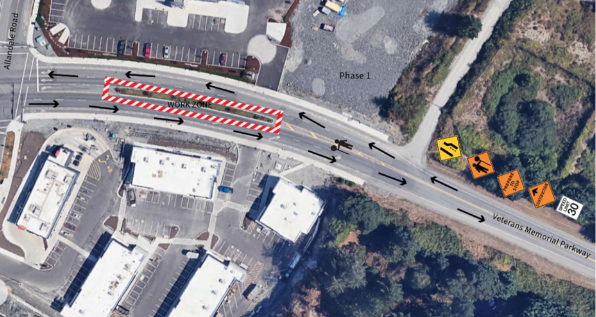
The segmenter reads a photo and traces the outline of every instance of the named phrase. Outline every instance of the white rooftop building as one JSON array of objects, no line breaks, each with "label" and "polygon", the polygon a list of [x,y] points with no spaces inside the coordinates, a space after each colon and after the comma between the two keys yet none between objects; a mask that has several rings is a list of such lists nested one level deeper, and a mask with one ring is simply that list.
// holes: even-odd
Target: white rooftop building
[{"label": "white rooftop building", "polygon": [[308,234],[323,210],[325,202],[317,196],[309,189],[295,184],[287,180],[280,178],[272,192],[273,196],[268,204],[264,209],[259,216],[258,222],[276,232],[286,239],[295,243],[302,234]]},{"label": "white rooftop building", "polygon": [[155,149],[138,147],[134,147],[132,151],[131,161],[134,165],[132,180],[131,185],[138,187],[147,188],[159,191],[208,199],[212,199],[217,177],[220,173],[221,161],[209,159],[201,157],[173,153]]},{"label": "white rooftop building", "polygon": [[246,271],[232,262],[226,265],[211,255],[206,255],[200,268],[196,271],[184,290],[179,300],[168,317],[211,317],[215,315],[219,307],[225,298],[234,281],[243,281],[246,275]]},{"label": "white rooftop building", "polygon": [[75,182],[78,172],[65,167],[72,153],[68,150],[63,148],[56,152],[56,157],[50,156],[44,164],[32,188],[22,190],[28,190],[27,199],[24,204],[15,208],[23,208],[16,223],[19,228],[30,232],[47,239],[51,233]]},{"label": "white rooftop building", "polygon": [[112,240],[106,250],[93,269],[84,283],[79,293],[70,305],[65,307],[60,314],[65,317],[108,317],[114,309],[132,282],[146,254],[143,250],[137,247],[131,251],[127,248],[115,240]]}]

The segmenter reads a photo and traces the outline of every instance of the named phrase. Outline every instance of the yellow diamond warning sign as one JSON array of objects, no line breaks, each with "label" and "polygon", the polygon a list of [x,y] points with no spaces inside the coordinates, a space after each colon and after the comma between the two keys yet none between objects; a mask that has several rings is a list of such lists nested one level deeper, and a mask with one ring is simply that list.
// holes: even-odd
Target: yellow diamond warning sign
[{"label": "yellow diamond warning sign", "polygon": [[461,151],[459,141],[457,136],[450,137],[437,140],[437,145],[440,158],[441,161],[447,160],[455,158],[461,157]]},{"label": "yellow diamond warning sign", "polygon": [[521,191],[525,189],[520,175],[517,169],[498,176],[498,180],[503,192],[504,196],[506,197]]},{"label": "yellow diamond warning sign", "polygon": [[538,208],[550,203],[554,202],[556,200],[552,191],[552,189],[548,181],[542,183],[529,188],[530,195],[536,208]]}]

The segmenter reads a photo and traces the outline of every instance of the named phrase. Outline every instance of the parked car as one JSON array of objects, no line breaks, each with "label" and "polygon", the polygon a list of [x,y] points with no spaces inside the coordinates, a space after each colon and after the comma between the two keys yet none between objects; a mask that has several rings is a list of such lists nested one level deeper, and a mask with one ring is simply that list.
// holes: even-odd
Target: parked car
[{"label": "parked car", "polygon": [[151,43],[145,43],[144,50],[144,57],[146,58],[150,58],[151,52]]},{"label": "parked car", "polygon": [[131,189],[127,191],[128,202],[131,207],[135,207],[136,205],[136,198],[135,191]]},{"label": "parked car", "polygon": [[80,155],[76,155],[75,158],[75,160],[81,161],[82,160],[82,156]]},{"label": "parked car", "polygon": [[218,189],[220,192],[227,193],[233,193],[233,188],[225,186],[219,186]]},{"label": "parked car", "polygon": [[126,44],[126,40],[121,40],[118,42],[117,51],[117,55],[119,56],[123,56],[125,53]]},{"label": "parked car", "polygon": [[219,59],[219,61],[220,65],[225,66],[226,62],[226,55],[225,53],[221,53]]},{"label": "parked car", "polygon": [[64,227],[73,231],[76,231],[76,226],[67,222],[65,222],[64,225]]},{"label": "parked car", "polygon": [[335,26],[330,24],[322,23],[320,27],[323,30],[330,32],[334,32],[335,28]]},{"label": "parked car", "polygon": [[170,47],[168,46],[164,46],[163,51],[163,56],[165,59],[169,59]]},{"label": "parked car", "polygon": [[73,160],[73,165],[77,167],[79,166],[80,162],[76,160],[74,162]]}]

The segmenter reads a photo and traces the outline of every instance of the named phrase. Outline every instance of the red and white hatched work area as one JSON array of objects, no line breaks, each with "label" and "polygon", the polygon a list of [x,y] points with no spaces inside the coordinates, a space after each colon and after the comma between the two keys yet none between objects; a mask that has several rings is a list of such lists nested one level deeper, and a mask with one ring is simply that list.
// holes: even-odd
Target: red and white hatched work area
[{"label": "red and white hatched work area", "polygon": [[[102,100],[168,113],[180,116],[194,118],[239,127],[278,134],[282,123],[283,111],[237,102],[176,90],[109,77],[105,77],[102,95]],[[148,91],[172,95],[199,101],[212,103],[259,113],[267,114],[276,116],[274,126],[261,125],[213,115],[203,114],[196,112],[148,103],[109,95],[110,84],[118,85]]]}]

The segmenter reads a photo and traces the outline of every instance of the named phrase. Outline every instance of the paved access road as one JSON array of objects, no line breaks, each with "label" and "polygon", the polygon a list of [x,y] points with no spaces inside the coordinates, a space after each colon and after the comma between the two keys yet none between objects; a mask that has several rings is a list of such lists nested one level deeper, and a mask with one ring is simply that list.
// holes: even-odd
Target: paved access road
[{"label": "paved access road", "polygon": [[[321,128],[310,122],[301,120],[297,113],[307,110],[287,102],[237,88],[235,94],[209,90],[205,86],[206,82],[193,78],[157,72],[155,78],[133,79],[140,82],[283,110],[284,121],[280,135],[265,134],[262,143],[324,162],[323,158],[310,154],[309,150],[328,156],[335,156],[338,161],[332,165],[366,180],[369,186],[387,191],[442,214],[489,233],[495,237],[518,246],[587,277],[593,278],[594,266],[594,254],[587,259],[570,251],[493,219],[492,215],[497,214],[524,227],[530,227],[537,232],[560,239],[583,250],[593,250],[595,246],[523,214],[492,198],[475,192],[464,185],[437,173],[411,159],[409,154],[402,149],[376,139],[329,118],[324,118],[314,113],[309,116],[326,127]],[[116,69],[112,67],[69,65],[48,65],[31,61],[32,56],[22,55],[20,65],[26,69],[12,70],[4,80],[15,82],[23,81],[23,91],[27,93],[15,108],[26,113],[44,113],[49,117],[56,117],[58,113],[71,113],[91,115],[100,112],[88,108],[89,104],[110,107],[114,104],[100,101],[104,75],[124,79],[127,70],[140,73],[147,73],[139,69]],[[153,122],[152,118],[156,116],[177,118],[167,114],[118,104],[120,110],[117,115],[148,119],[149,123]],[[184,125],[200,127],[204,131],[211,131],[236,136],[230,126],[209,123],[186,118]],[[346,139],[355,147],[349,154],[333,152],[329,149],[336,139]],[[29,106],[29,102],[51,101],[56,99],[60,104],[58,108]],[[79,78],[60,78],[50,79],[47,74],[51,69],[58,73],[77,74]],[[376,145],[396,156],[395,160],[377,151],[371,150],[367,145],[376,141]],[[458,212],[457,207],[487,219],[481,225],[476,219]],[[429,181],[432,176],[460,190],[456,191]],[[396,182],[381,176],[379,172],[407,181],[407,185],[401,186]],[[234,88],[213,82],[214,84],[230,89]],[[238,135],[239,140],[251,138]]]}]

